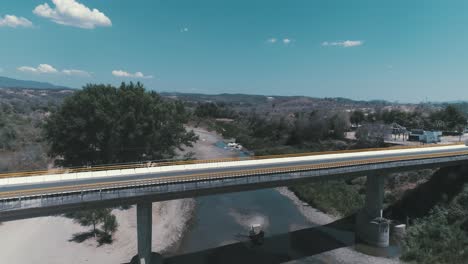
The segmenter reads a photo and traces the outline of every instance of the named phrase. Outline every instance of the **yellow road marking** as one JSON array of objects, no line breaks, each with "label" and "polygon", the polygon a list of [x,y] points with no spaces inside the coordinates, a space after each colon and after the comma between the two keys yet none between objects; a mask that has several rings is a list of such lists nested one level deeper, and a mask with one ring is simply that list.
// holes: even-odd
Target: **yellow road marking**
[{"label": "yellow road marking", "polygon": [[85,184],[70,186],[51,187],[17,191],[0,192],[0,198],[10,198],[22,196],[42,195],[67,191],[67,192],[78,191],[85,191],[93,189],[109,189],[121,187],[126,187],[132,183],[135,185],[173,183],[184,181],[192,181],[209,180],[217,178],[225,179],[235,177],[242,177],[260,174],[274,174],[290,172],[295,172],[328,168],[336,168],[349,166],[370,164],[397,161],[404,161],[409,160],[433,158],[468,155],[468,151],[460,151],[456,152],[423,154],[407,156],[399,156],[348,161],[330,162],[306,165],[292,166],[284,166],[269,168],[264,168],[245,170],[240,170],[224,172],[192,174],[188,175],[157,177],[159,178],[131,180],[116,181],[99,183]]},{"label": "yellow road marking", "polygon": [[463,145],[463,143],[459,143],[455,144],[447,144],[415,146],[398,146],[383,148],[373,148],[354,150],[327,151],[323,152],[318,152],[300,153],[276,155],[257,156],[242,158],[228,158],[204,160],[173,161],[167,162],[155,162],[147,161],[136,164],[131,164],[109,165],[105,166],[83,167],[58,168],[56,169],[46,170],[15,172],[0,174],[0,178],[26,177],[29,176],[39,176],[51,174],[64,174],[82,172],[89,172],[109,170],[113,170],[132,169],[152,167],[169,166],[177,165],[198,164],[222,162],[249,160],[295,157],[312,156],[334,154],[357,153],[371,151],[394,150],[406,149],[440,147],[447,146]]}]

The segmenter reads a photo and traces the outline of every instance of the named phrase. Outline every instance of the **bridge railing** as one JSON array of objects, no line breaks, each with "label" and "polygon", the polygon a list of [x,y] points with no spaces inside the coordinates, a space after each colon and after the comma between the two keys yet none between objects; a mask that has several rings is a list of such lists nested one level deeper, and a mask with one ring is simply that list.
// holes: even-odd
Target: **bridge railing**
[{"label": "bridge railing", "polygon": [[[456,144],[441,144],[433,145],[411,146],[397,146],[382,148],[370,148],[354,150],[342,150],[334,151],[316,152],[298,153],[274,155],[238,157],[214,159],[198,160],[155,160],[126,163],[116,164],[109,164],[90,166],[53,168],[48,170],[24,171],[19,171],[0,174],[0,185],[1,183],[1,179],[23,177],[68,174],[88,172],[95,172],[116,170],[121,170],[160,167],[197,164],[218,163],[251,160],[258,160],[280,158],[288,158],[310,156],[334,154],[340,154],[366,152],[372,151],[395,150],[409,149],[438,147],[460,145],[465,145],[462,143],[458,143]],[[98,172],[96,175],[100,175]]]},{"label": "bridge railing", "polygon": [[[150,185],[160,185],[176,183],[193,182],[202,182],[216,180],[224,180],[256,175],[266,175],[267,177],[276,174],[293,173],[326,169],[335,169],[339,168],[348,169],[358,166],[381,166],[381,164],[389,164],[392,162],[408,162],[414,160],[426,160],[436,158],[446,158],[448,157],[456,159],[461,158],[465,160],[468,155],[468,151],[457,151],[459,152],[422,154],[407,156],[396,156],[348,161],[340,161],[311,164],[287,166],[280,166],[265,168],[254,169],[236,170],[221,172],[213,172],[192,174],[176,176],[168,176],[136,180],[125,180],[68,186],[52,187],[26,190],[6,192],[0,192],[0,199],[11,197],[16,197],[36,195],[41,195],[49,193],[75,192],[106,189],[120,188]],[[124,170],[120,172],[126,173]]]}]

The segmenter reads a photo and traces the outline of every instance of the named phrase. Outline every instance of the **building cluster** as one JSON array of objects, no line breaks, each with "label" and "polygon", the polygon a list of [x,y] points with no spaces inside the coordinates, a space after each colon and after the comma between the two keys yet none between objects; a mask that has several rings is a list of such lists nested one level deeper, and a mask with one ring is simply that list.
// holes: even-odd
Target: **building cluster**
[{"label": "building cluster", "polygon": [[405,140],[418,142],[425,143],[436,143],[441,142],[441,138],[443,134],[442,131],[428,131],[421,129],[412,129],[408,131],[405,127],[402,126],[395,123],[393,124],[392,125],[392,134],[394,135],[403,136],[404,141]]},{"label": "building cluster", "polygon": [[408,137],[408,141],[416,141],[424,143],[436,143],[441,142],[442,132],[440,131],[427,131],[420,129],[415,129],[411,130]]}]

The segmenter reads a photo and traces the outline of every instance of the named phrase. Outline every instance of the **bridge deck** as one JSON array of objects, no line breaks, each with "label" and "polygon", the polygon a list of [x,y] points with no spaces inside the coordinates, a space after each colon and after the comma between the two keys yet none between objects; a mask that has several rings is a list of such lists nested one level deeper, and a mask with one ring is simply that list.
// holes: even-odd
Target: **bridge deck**
[{"label": "bridge deck", "polygon": [[385,172],[393,170],[405,170],[416,168],[444,166],[466,162],[468,158],[468,147],[460,145],[416,148],[405,148],[351,152],[338,152],[290,157],[270,157],[263,159],[232,160],[208,163],[206,162],[196,163],[192,161],[177,165],[140,167],[102,170],[74,172],[48,175],[39,173],[13,174],[0,175],[0,218],[17,217],[25,211],[41,211],[45,208],[54,208],[53,212],[59,212],[63,209],[89,205],[94,203],[105,204],[133,203],[139,199],[160,200],[189,197],[199,195],[272,187],[307,181],[321,177],[331,178],[335,176],[352,175],[365,175],[370,172]]}]

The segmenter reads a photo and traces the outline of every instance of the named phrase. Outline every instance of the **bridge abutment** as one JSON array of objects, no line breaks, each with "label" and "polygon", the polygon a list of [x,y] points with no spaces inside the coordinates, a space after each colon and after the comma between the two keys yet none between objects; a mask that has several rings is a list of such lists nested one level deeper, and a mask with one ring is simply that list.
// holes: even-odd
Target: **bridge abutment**
[{"label": "bridge abutment", "polygon": [[138,258],[141,264],[151,264],[152,248],[152,202],[141,202],[137,204],[137,236]]},{"label": "bridge abutment", "polygon": [[358,239],[372,246],[383,247],[387,247],[389,244],[389,222],[381,216],[383,208],[384,186],[385,175],[380,174],[373,176],[367,176],[365,206],[358,212],[356,222],[356,235]]}]

